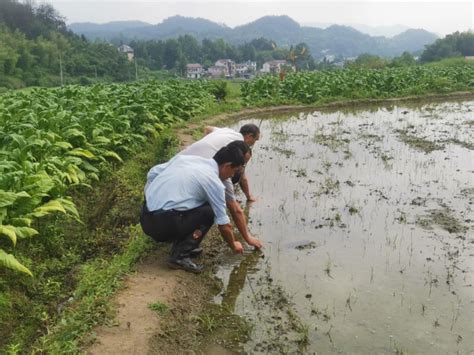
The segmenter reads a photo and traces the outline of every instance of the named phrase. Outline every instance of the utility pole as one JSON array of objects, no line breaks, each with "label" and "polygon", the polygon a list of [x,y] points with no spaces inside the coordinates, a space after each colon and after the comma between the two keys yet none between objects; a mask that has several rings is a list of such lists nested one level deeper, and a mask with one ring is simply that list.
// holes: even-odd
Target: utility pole
[{"label": "utility pole", "polygon": [[64,85],[63,80],[63,76],[62,61],[62,56],[60,51],[59,56],[60,72],[61,87],[62,86]]},{"label": "utility pole", "polygon": [[134,58],[135,66],[135,71],[136,81],[138,81],[138,70],[136,57]]}]

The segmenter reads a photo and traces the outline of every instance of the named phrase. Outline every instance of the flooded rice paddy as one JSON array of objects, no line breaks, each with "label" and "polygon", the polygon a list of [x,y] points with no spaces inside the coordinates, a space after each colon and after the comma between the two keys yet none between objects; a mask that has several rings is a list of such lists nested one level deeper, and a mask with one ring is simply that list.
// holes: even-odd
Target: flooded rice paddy
[{"label": "flooded rice paddy", "polygon": [[[263,253],[247,251],[243,257],[228,255],[218,275],[223,280],[224,290],[215,300],[253,323],[251,340],[243,346],[245,351],[252,353],[302,352],[307,353],[474,353],[474,100],[406,106],[378,107],[354,111],[317,112],[261,121],[262,138],[254,148],[254,155],[247,169],[252,191],[259,200],[247,208],[251,232],[265,242]],[[239,127],[253,119],[236,123],[235,128]]]}]

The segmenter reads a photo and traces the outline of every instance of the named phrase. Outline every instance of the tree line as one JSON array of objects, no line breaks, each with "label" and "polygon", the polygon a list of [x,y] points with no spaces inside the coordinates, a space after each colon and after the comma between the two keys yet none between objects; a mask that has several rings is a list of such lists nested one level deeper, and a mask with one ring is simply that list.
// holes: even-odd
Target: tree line
[{"label": "tree line", "polygon": [[468,56],[474,56],[474,33],[472,32],[457,32],[447,35],[445,38],[436,40],[433,44],[427,46],[421,55],[420,60],[423,62],[432,62],[451,57]]},{"label": "tree line", "polygon": [[55,86],[61,84],[61,71],[63,75],[63,83],[81,82],[85,83],[87,77],[98,78],[114,81],[123,81],[129,79],[134,67],[124,55],[118,52],[115,46],[100,42],[89,42],[83,37],[68,31],[63,17],[50,4],[42,4],[37,6],[30,2],[21,3],[17,0],[1,0],[0,5],[0,87],[17,88],[28,86]]},{"label": "tree line", "polygon": [[136,40],[130,42],[129,44],[134,50],[139,63],[151,69],[156,70],[163,69],[174,70],[183,75],[187,63],[200,63],[206,68],[211,66],[219,59],[230,59],[238,63],[250,60],[257,62],[257,66],[261,67],[264,62],[272,60],[287,60],[300,69],[307,69],[311,70],[315,68],[315,62],[310,53],[307,45],[303,43],[288,47],[277,47],[275,43],[269,39],[261,38],[255,39],[250,42],[241,45],[235,46],[221,39],[213,40],[205,39],[200,42],[191,35],[185,35],[177,38],[173,38],[165,40],[150,40],[146,41]]},{"label": "tree line", "polygon": [[456,32],[448,35],[444,38],[436,40],[433,44],[426,46],[424,50],[416,61],[412,54],[405,52],[400,56],[392,59],[383,58],[375,55],[367,54],[362,54],[354,61],[347,64],[348,67],[357,68],[366,68],[379,69],[387,67],[402,67],[439,61],[448,58],[470,56],[474,56],[474,33],[470,32]]}]

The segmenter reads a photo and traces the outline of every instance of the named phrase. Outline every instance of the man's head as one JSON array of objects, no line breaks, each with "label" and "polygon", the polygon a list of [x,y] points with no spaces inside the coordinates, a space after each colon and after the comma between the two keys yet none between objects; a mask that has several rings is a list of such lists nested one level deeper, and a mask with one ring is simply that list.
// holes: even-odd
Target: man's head
[{"label": "man's head", "polygon": [[240,132],[243,136],[244,138],[244,142],[248,144],[249,146],[253,146],[258,139],[259,141],[260,135],[260,129],[254,124],[245,124],[240,128]]},{"label": "man's head", "polygon": [[245,159],[241,147],[238,146],[238,144],[232,144],[236,142],[232,142],[226,146],[222,148],[214,155],[213,159],[217,162],[219,169],[219,178],[223,181],[231,177],[245,165]]},{"label": "man's head", "polygon": [[243,141],[237,140],[235,141],[233,141],[226,146],[230,147],[228,146],[234,146],[239,148],[244,156],[245,165],[250,159],[252,155],[252,151],[248,144]]},{"label": "man's head", "polygon": [[252,156],[252,151],[250,147],[243,141],[234,141],[230,143],[229,142],[228,146],[235,146],[239,148],[242,152],[244,154],[244,158],[245,164],[237,171],[235,173],[232,178],[232,183],[235,184],[240,181],[241,178],[244,172],[245,165],[246,165]]}]

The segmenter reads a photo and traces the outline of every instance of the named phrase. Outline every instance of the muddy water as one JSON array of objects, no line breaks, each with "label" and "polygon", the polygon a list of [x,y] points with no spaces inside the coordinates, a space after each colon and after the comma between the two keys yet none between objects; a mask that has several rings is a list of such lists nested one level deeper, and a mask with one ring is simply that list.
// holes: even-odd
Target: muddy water
[{"label": "muddy water", "polygon": [[[262,138],[254,148],[254,155],[247,169],[252,191],[260,199],[248,209],[251,231],[265,242],[265,248],[262,255],[249,251],[243,256],[229,256],[219,273],[226,290],[216,299],[254,324],[251,339],[244,347],[248,353],[280,352],[331,353],[469,353],[474,352],[474,191],[474,101],[406,106],[378,107],[357,111],[315,112],[261,121]],[[235,127],[255,120],[240,121]]]}]

